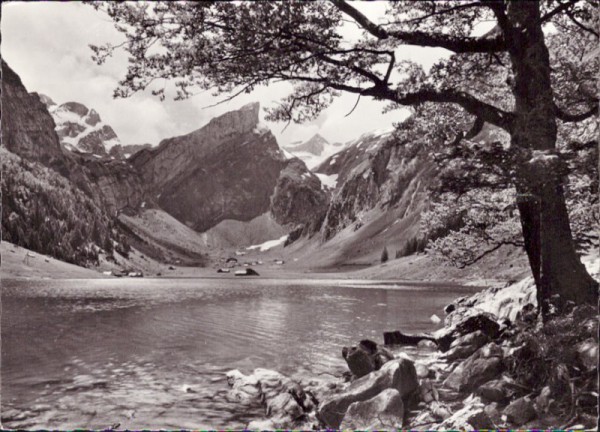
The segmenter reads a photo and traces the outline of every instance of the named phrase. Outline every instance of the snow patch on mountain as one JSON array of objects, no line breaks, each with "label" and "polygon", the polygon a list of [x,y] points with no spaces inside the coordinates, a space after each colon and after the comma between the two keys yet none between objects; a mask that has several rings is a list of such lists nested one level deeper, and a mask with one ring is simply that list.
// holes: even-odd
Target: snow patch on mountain
[{"label": "snow patch on mountain", "polygon": [[286,146],[285,149],[296,157],[304,161],[307,166],[311,170],[321,164],[325,160],[334,154],[342,150],[346,145],[339,143],[330,144],[325,138],[318,134],[316,134],[305,142],[296,142]]},{"label": "snow patch on mountain", "polygon": [[321,183],[323,189],[335,189],[337,186],[338,178],[338,174],[326,175],[328,174],[315,173],[315,174],[319,179]]},{"label": "snow patch on mountain", "polygon": [[287,233],[286,235],[285,235],[278,239],[272,240],[267,241],[261,244],[257,245],[248,246],[246,249],[248,250],[252,250],[257,249],[262,252],[273,248],[283,244],[286,240],[288,237]]},{"label": "snow patch on mountain", "polygon": [[55,129],[63,147],[70,151],[85,153],[101,158],[123,159],[125,157],[120,140],[111,126],[103,122],[99,114],[93,109],[89,109],[83,104],[76,102],[67,102],[59,105],[46,95],[39,95],[40,99],[46,106],[56,125]]}]

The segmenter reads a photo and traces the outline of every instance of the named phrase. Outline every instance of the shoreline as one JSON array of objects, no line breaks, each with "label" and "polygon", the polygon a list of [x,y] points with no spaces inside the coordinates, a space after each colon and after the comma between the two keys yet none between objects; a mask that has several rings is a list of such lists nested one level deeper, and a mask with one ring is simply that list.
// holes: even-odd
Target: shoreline
[{"label": "shoreline", "polygon": [[[172,270],[166,270],[158,277],[155,271],[140,278],[124,276],[120,277],[103,274],[101,269],[91,269],[64,262],[51,257],[35,253],[25,248],[5,242],[0,242],[2,261],[0,269],[0,279],[9,280],[65,280],[82,279],[127,280],[131,279],[154,280],[184,279],[213,280],[254,280],[277,281],[294,280],[335,282],[368,286],[376,286],[383,289],[392,289],[410,286],[446,287],[451,288],[471,287],[475,290],[491,287],[506,286],[510,279],[506,277],[502,278],[487,278],[466,274],[461,277],[448,277],[438,274],[431,278],[424,277],[421,273],[404,272],[400,277],[379,277],[364,270],[371,270],[377,266],[366,269],[345,269],[338,267],[329,270],[305,268],[276,266],[269,264],[253,266],[255,270],[259,272],[259,276],[236,276],[232,273],[216,274],[217,267],[176,267]],[[391,265],[387,263],[382,268]]]},{"label": "shoreline", "polygon": [[[319,380],[319,376],[302,383],[300,394],[309,393],[314,399],[312,405],[300,401],[300,410],[291,399],[280,407],[275,402],[283,390],[290,392],[288,378],[274,371],[257,370],[249,376],[239,376],[239,371],[232,371],[234,379],[228,374],[228,382],[234,392],[243,391],[244,387],[257,383],[259,389],[265,374],[278,374],[279,392],[269,389],[261,395],[267,408],[267,417],[248,423],[247,429],[273,430],[278,429],[353,429],[358,430],[381,429],[454,430],[508,429],[592,429],[597,426],[598,310],[590,305],[574,306],[565,315],[559,316],[551,327],[543,326],[535,312],[536,290],[531,276],[503,288],[493,287],[456,299],[444,308],[444,327],[430,333],[436,340],[437,348],[416,359],[406,352],[406,348],[415,344],[383,346],[371,341],[356,341],[357,346],[344,348],[344,356],[349,370],[332,381]],[[596,279],[600,277],[600,258],[591,255],[581,259]],[[579,388],[558,390],[556,382],[565,373],[573,378]],[[573,361],[568,367],[552,356],[557,350]],[[589,396],[585,406],[572,398],[571,393]],[[542,370],[529,370],[527,364],[532,361],[540,362]],[[302,421],[287,415],[294,406],[301,415]],[[422,340],[416,346],[431,346],[433,342]]]}]

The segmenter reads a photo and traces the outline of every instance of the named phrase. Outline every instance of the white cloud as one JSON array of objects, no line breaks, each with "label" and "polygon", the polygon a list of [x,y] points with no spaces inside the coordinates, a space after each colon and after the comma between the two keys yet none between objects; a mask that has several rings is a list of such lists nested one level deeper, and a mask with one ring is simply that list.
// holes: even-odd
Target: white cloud
[{"label": "white cloud", "polygon": [[[92,61],[89,45],[121,41],[122,37],[115,29],[109,19],[89,6],[74,2],[14,2],[2,4],[2,56],[21,78],[28,90],[46,94],[59,103],[77,101],[97,110],[104,121],[113,127],[123,143],[157,143],[162,139],[190,132],[204,125],[213,117],[237,108],[250,101],[260,101],[263,107],[271,105],[289,92],[290,84],[282,83],[258,88],[250,94],[244,94],[230,102],[210,108],[205,108],[220,99],[204,93],[185,101],[176,102],[168,99],[162,102],[148,93],[139,94],[127,99],[113,99],[112,95],[117,83],[126,73],[126,56],[123,52],[99,66]],[[351,140],[365,132],[388,127],[405,117],[406,112],[398,111],[381,114],[384,103],[363,98],[352,114],[346,117],[356,102],[355,95],[344,94],[315,121],[304,125],[291,124],[283,131],[285,123],[270,123],[269,126],[281,144],[307,139],[318,132],[331,142]],[[443,54],[445,50],[403,47],[397,53],[399,58],[408,58],[419,61],[427,69]],[[359,5],[362,11],[374,19],[382,16],[385,5],[384,1]],[[360,31],[356,28],[347,30],[350,34],[359,35]]]}]

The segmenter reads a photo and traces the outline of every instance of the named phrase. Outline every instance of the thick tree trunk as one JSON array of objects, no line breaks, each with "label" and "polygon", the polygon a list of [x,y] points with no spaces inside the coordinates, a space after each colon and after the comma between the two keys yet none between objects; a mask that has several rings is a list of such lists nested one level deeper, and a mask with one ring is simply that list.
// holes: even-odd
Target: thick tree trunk
[{"label": "thick tree trunk", "polygon": [[556,154],[557,129],[550,75],[549,56],[541,26],[538,2],[510,2],[507,11],[509,25],[504,31],[509,43],[514,76],[515,116],[514,128],[511,133],[512,144],[522,155],[517,182],[519,197],[518,207],[520,212],[526,249],[538,290],[538,302],[543,314],[547,315],[550,303],[560,306],[568,300],[578,303],[587,302],[598,303],[598,284],[587,272],[576,253],[568,218],[562,183],[564,179],[561,162]]}]

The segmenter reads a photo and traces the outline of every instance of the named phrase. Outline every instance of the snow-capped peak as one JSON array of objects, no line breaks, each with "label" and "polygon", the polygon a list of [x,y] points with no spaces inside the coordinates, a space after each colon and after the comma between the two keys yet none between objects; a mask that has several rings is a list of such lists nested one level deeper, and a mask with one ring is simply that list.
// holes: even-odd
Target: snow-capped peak
[{"label": "snow-capped peak", "polygon": [[46,105],[56,124],[56,131],[61,143],[67,150],[90,154],[102,158],[115,157],[121,159],[125,157],[122,148],[120,140],[111,126],[103,122],[98,112],[93,109],[89,109],[83,104],[76,102],[67,102],[60,105],[54,103],[48,96],[40,95],[40,100]]},{"label": "snow-capped peak", "polygon": [[301,142],[295,143],[285,146],[285,150],[304,161],[308,168],[312,169],[321,164],[325,160],[331,156],[344,148],[344,146],[338,143],[332,144],[327,141],[324,137],[317,133],[305,142]]}]

